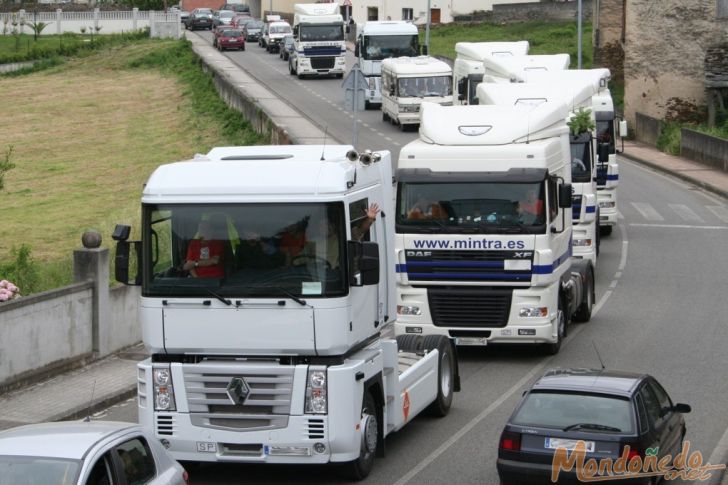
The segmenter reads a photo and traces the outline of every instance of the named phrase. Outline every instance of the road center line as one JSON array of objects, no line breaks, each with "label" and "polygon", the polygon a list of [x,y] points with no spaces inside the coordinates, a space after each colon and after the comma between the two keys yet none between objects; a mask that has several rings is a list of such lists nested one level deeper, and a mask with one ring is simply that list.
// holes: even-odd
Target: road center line
[{"label": "road center line", "polygon": [[[397,481],[394,485],[404,485],[411,480],[450,448],[454,444],[493,412],[538,374],[542,371],[545,366],[553,360],[555,356],[543,358],[544,359],[495,401],[442,444]],[[627,258],[628,242],[626,238],[626,232],[620,223],[618,227],[622,241],[619,271],[623,271]],[[612,290],[607,289],[593,309],[592,318],[596,316],[612,294]],[[562,349],[584,329],[587,325],[579,325],[576,329],[572,329],[562,345]]]}]

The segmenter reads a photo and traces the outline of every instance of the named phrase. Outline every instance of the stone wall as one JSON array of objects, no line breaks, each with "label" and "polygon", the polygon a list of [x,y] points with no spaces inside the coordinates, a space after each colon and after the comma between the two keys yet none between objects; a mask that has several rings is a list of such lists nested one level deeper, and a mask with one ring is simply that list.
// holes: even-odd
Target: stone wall
[{"label": "stone wall", "polygon": [[623,71],[624,57],[623,42],[624,0],[599,0],[593,2],[593,54],[594,64],[610,69],[613,79],[623,79]]},{"label": "stone wall", "polygon": [[[575,21],[577,18],[577,1],[569,2],[549,2],[545,3],[541,2],[510,4],[493,4],[493,10],[492,21],[497,23],[506,22],[517,22],[534,20],[557,21]],[[592,6],[593,0],[583,0],[582,5],[582,16],[583,22],[590,22],[592,19],[593,8]]]},{"label": "stone wall", "polygon": [[716,0],[632,0],[627,3],[625,58],[624,70],[625,80],[625,117],[634,124],[636,111],[660,119],[682,119],[686,116],[699,116],[700,108],[705,105],[704,72],[705,49],[719,39],[725,39],[728,35],[728,21],[716,18]]}]

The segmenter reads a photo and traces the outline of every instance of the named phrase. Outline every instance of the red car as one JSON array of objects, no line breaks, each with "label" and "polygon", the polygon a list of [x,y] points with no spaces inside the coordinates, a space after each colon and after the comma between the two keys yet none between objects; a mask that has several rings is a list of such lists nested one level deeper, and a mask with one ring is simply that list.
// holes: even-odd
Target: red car
[{"label": "red car", "polygon": [[223,29],[217,40],[217,46],[220,51],[224,51],[226,49],[232,49],[245,50],[245,38],[240,30],[232,29]]},{"label": "red car", "polygon": [[213,36],[213,40],[212,44],[214,48],[218,46],[217,42],[219,37],[225,29],[226,30],[230,30],[231,27],[227,25],[223,25],[221,26],[215,27],[212,32]]}]

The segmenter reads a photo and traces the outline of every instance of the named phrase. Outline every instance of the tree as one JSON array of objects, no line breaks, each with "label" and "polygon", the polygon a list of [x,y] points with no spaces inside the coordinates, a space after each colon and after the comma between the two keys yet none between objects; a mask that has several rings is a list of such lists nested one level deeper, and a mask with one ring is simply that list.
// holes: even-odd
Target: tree
[{"label": "tree", "polygon": [[37,41],[38,35],[40,35],[44,29],[50,25],[49,23],[41,22],[29,22],[28,25],[30,26],[34,33],[34,40]]}]

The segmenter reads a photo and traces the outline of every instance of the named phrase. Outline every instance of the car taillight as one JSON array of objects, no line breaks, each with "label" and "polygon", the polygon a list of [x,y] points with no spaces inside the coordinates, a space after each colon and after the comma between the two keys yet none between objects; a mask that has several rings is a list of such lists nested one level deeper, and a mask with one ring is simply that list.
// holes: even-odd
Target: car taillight
[{"label": "car taillight", "polygon": [[633,458],[637,457],[641,459],[644,458],[644,454],[638,445],[630,443],[626,443],[623,449],[623,455],[626,451],[627,455],[627,462],[631,461]]},{"label": "car taillight", "polygon": [[516,433],[504,431],[501,436],[500,443],[500,448],[504,450],[513,451],[520,451],[521,445],[521,433]]},{"label": "car taillight", "polygon": [[188,485],[189,485],[189,475],[187,471],[185,470],[184,469],[182,476],[183,479],[185,484]]}]

